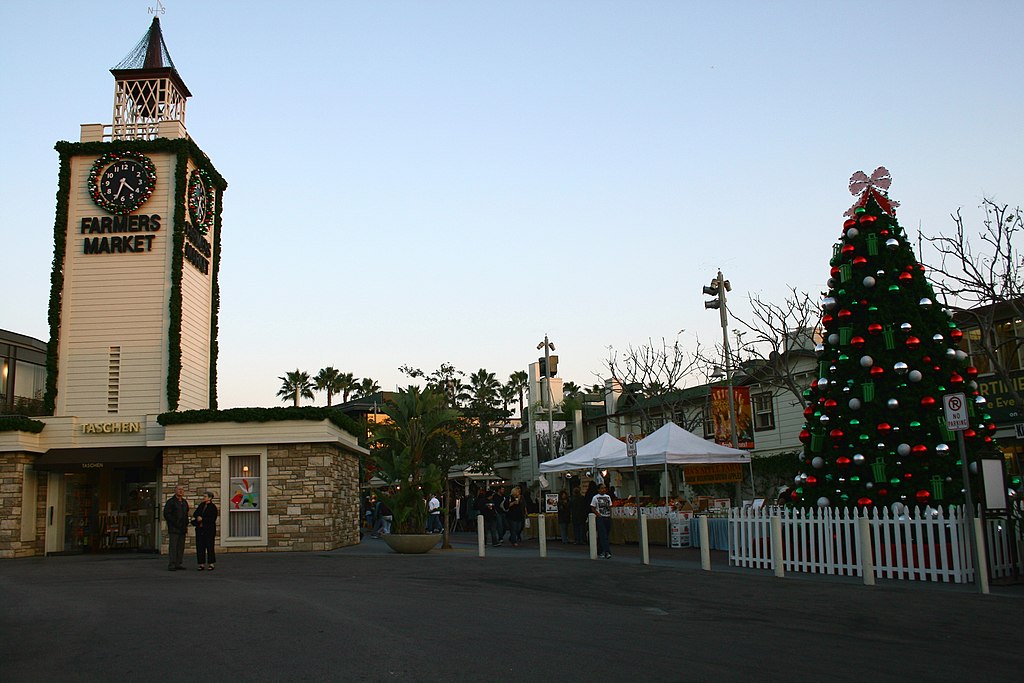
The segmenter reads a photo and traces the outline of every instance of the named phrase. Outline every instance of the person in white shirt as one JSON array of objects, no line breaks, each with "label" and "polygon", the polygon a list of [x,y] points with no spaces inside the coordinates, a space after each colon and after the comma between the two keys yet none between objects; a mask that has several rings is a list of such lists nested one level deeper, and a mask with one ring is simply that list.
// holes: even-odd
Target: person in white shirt
[{"label": "person in white shirt", "polygon": [[612,523],[611,515],[612,501],[611,497],[607,492],[607,486],[603,483],[598,487],[598,492],[591,501],[591,509],[596,517],[596,522],[598,553],[600,557],[607,559],[611,557],[610,550],[610,534]]},{"label": "person in white shirt", "polygon": [[443,525],[441,521],[440,510],[441,507],[440,502],[436,494],[432,494],[428,503],[428,518],[427,529],[428,533],[443,533]]}]

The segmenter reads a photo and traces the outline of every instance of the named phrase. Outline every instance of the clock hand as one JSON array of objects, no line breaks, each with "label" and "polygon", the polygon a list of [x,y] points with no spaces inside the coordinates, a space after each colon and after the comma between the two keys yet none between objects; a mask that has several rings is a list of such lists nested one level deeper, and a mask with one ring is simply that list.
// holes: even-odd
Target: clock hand
[{"label": "clock hand", "polygon": [[130,185],[128,185],[126,180],[122,178],[122,185],[133,192],[137,192],[137,190]]},{"label": "clock hand", "polygon": [[116,200],[120,194],[120,193],[125,186],[126,184],[126,179],[122,178],[121,177],[121,181],[117,191],[113,197],[114,200]]}]

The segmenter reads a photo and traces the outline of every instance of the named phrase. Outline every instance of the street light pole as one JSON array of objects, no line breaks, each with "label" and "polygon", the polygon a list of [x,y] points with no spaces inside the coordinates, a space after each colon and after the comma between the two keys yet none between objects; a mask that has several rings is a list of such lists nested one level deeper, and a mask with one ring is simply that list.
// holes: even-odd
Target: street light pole
[{"label": "street light pole", "polygon": [[703,288],[705,295],[717,296],[717,300],[705,301],[705,308],[719,308],[723,336],[724,368],[727,382],[731,445],[734,449],[738,447],[733,379],[731,359],[731,352],[728,335],[728,312],[726,296],[726,292],[731,290],[730,284],[719,269],[716,279],[712,280],[710,285]]},{"label": "street light pole", "polygon": [[[543,349],[545,362],[543,379],[544,393],[543,401],[546,406],[548,414],[548,431],[549,455],[554,455],[553,414],[553,397],[550,383],[552,372],[550,352],[556,349],[546,334],[543,341],[538,344],[538,350]],[[540,556],[546,558],[546,516],[545,512],[546,502],[543,498],[543,487],[539,486],[538,505],[538,533]],[[538,484],[540,481],[540,453],[538,448],[538,460],[537,464]]]}]

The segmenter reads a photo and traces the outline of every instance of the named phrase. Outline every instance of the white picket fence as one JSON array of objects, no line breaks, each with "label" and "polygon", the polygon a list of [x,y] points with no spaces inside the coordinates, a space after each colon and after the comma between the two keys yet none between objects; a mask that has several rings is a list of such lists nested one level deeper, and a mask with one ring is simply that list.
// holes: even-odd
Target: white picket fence
[{"label": "white picket fence", "polygon": [[[862,572],[859,518],[867,519],[870,532],[875,578],[922,580],[962,583],[974,581],[975,572],[973,557],[970,551],[967,521],[962,506],[944,508],[908,509],[896,516],[887,508],[859,510],[823,508],[811,510],[767,509],[758,510],[733,508],[729,514],[729,560],[731,565],[774,570],[777,559],[772,556],[771,526],[773,517],[780,520],[782,535],[782,560],[785,571],[860,576]],[[989,520],[985,528],[991,577],[1012,576],[1014,564],[1013,547],[1005,520]]]}]

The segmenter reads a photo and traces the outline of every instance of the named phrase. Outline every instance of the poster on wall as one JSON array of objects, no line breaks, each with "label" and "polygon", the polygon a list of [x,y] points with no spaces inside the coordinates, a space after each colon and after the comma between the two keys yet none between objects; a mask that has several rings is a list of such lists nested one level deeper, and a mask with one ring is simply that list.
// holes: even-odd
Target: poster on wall
[{"label": "poster on wall", "polygon": [[[737,448],[747,450],[754,449],[752,410],[749,386],[733,387],[733,398],[735,413]],[[715,442],[722,445],[732,446],[730,414],[729,413],[729,388],[725,386],[711,388],[711,414],[714,425]]]},{"label": "poster on wall", "polygon": [[557,513],[558,509],[558,493],[545,493],[545,514]]}]

